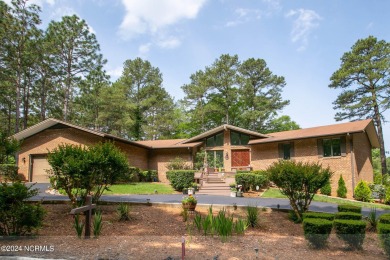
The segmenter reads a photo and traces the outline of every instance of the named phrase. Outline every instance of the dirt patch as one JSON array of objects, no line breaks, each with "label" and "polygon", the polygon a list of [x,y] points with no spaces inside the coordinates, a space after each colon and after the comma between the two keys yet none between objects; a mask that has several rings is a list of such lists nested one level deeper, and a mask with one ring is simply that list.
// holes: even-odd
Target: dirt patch
[{"label": "dirt patch", "polygon": [[[44,205],[47,211],[43,227],[39,232],[39,236],[33,238],[5,239],[0,240],[1,246],[18,247],[19,252],[1,251],[0,255],[19,255],[50,258],[81,259],[165,259],[169,257],[176,259],[181,259],[181,240],[183,235],[186,239],[186,259],[212,259],[217,255],[221,259],[256,259],[255,247],[259,249],[258,254],[258,259],[387,259],[380,246],[380,242],[376,233],[367,232],[362,251],[349,251],[344,243],[332,234],[327,248],[320,250],[311,249],[304,238],[301,225],[290,222],[286,213],[268,210],[260,212],[260,226],[256,228],[249,228],[245,235],[231,237],[228,242],[222,243],[218,237],[204,236],[187,223],[192,223],[193,214],[186,224],[180,215],[181,209],[173,207],[142,206],[142,205],[131,206],[131,220],[126,222],[118,222],[115,205],[100,206],[103,213],[103,229],[100,238],[78,239],[73,226],[73,217],[69,215],[70,205],[61,205]],[[245,212],[240,207],[237,211],[230,209],[229,211],[235,218],[244,216]],[[198,213],[206,214],[207,207],[197,209]],[[219,210],[214,208],[214,214]]]}]

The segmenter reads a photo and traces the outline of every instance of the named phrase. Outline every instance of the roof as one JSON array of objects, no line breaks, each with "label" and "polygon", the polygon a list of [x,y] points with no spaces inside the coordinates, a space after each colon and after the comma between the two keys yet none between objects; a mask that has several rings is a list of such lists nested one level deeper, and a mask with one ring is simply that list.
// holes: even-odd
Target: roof
[{"label": "roof", "polygon": [[367,133],[370,142],[373,147],[378,148],[379,144],[378,136],[373,123],[372,119],[366,119],[368,120],[363,120],[345,123],[322,126],[303,129],[287,131],[273,133],[267,134],[271,137],[265,139],[251,140],[248,144],[260,144],[265,143],[278,142],[301,139],[310,138],[331,136],[345,134],[361,133],[363,132]]},{"label": "roof", "polygon": [[115,140],[131,144],[137,146],[145,148],[150,148],[152,147],[132,141],[112,135],[93,130],[86,128],[74,125],[57,119],[50,118],[48,119],[43,121],[24,130],[12,136],[17,140],[21,140],[29,137],[38,133],[42,131],[58,124],[64,125],[73,128],[104,138]]},{"label": "roof", "polygon": [[199,141],[205,138],[220,132],[229,129],[238,132],[247,134],[254,138],[268,138],[269,136],[267,135],[252,131],[238,127],[226,124],[225,124],[218,127],[212,129],[196,136],[189,139],[183,141],[182,143],[189,143]]},{"label": "roof", "polygon": [[181,143],[187,139],[168,139],[166,140],[151,140],[141,141],[137,141],[137,143],[145,145],[150,147],[153,149],[173,148],[180,148],[195,147],[202,144],[202,142],[183,143]]}]

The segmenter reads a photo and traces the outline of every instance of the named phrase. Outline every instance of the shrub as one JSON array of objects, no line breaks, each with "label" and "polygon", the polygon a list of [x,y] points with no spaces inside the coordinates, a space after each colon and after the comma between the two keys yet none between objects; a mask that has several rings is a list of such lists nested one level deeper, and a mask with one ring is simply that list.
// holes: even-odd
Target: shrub
[{"label": "shrub", "polygon": [[381,184],[377,184],[371,183],[370,182],[369,187],[372,193],[372,198],[376,199],[376,198],[382,201],[385,199],[386,193],[386,186]]},{"label": "shrub", "polygon": [[84,223],[79,220],[79,216],[77,213],[74,217],[74,222],[73,227],[75,228],[78,238],[81,238],[84,227]]},{"label": "shrub", "polygon": [[354,220],[361,220],[362,218],[362,214],[353,212],[339,212],[335,214],[335,219]]},{"label": "shrub", "polygon": [[238,185],[242,185],[243,191],[245,192],[249,190],[251,186],[252,183],[254,183],[254,175],[250,173],[236,173],[235,176],[235,180]]},{"label": "shrub", "polygon": [[140,180],[140,174],[141,170],[139,168],[135,167],[129,167],[129,170],[125,172],[124,172],[119,176],[118,177],[115,183],[122,183],[139,182]]},{"label": "shrub", "polygon": [[43,219],[45,212],[43,208],[39,204],[35,205],[26,202],[26,200],[38,194],[38,189],[33,189],[32,186],[28,187],[19,182],[16,182],[11,184],[1,183],[0,186],[0,236],[10,236],[29,235],[31,234],[42,226]]},{"label": "shrub", "polygon": [[349,246],[350,247],[354,249],[361,249],[364,241],[365,236],[366,222],[365,222],[361,220],[351,220],[335,219],[334,222],[334,226],[336,231],[337,237],[341,239],[346,242]]},{"label": "shrub", "polygon": [[171,184],[174,189],[178,191],[182,191],[185,188],[187,188],[191,186],[194,181],[194,175],[195,171],[193,170],[171,170],[173,171],[169,171],[166,173],[167,177]]},{"label": "shrub", "polygon": [[252,172],[248,172],[236,173],[235,178],[236,183],[243,186],[243,191],[247,191],[251,188],[252,190],[256,190],[256,186],[263,187],[267,187],[269,184],[269,179],[268,174],[264,171],[254,171]]},{"label": "shrub", "polygon": [[329,168],[323,169],[319,163],[309,163],[297,162],[290,160],[282,160],[271,165],[268,169],[270,180],[278,186],[282,194],[288,197],[291,206],[300,221],[302,217],[301,214],[307,211],[314,196],[318,191],[321,188],[328,182],[332,175],[332,173]]},{"label": "shrub", "polygon": [[259,222],[258,218],[259,216],[259,212],[257,206],[248,206],[246,209],[247,213],[246,211],[247,222],[249,226],[254,227],[258,226]]},{"label": "shrub", "polygon": [[342,198],[346,198],[347,192],[347,190],[344,179],[343,178],[341,174],[338,182],[337,196]]},{"label": "shrub", "polygon": [[168,170],[172,171],[177,170],[187,170],[191,169],[191,168],[184,159],[180,157],[176,157],[176,158],[169,161],[167,165]]},{"label": "shrub", "polygon": [[297,216],[297,215],[294,210],[289,210],[288,213],[288,219],[292,221],[297,224],[302,222],[302,217],[300,220]]},{"label": "shrub", "polygon": [[384,201],[386,204],[390,204],[390,186],[387,186],[385,193],[385,197]]},{"label": "shrub", "polygon": [[252,173],[253,175],[253,182],[251,186],[251,188],[254,192],[256,190],[256,186],[259,186],[259,188],[264,188],[269,186],[269,179],[267,175],[261,173],[255,174],[257,173]]},{"label": "shrub", "polygon": [[14,182],[19,180],[18,171],[18,167],[14,164],[0,164],[0,180],[5,181],[9,181]]},{"label": "shrub", "polygon": [[102,219],[102,215],[101,211],[96,211],[93,218],[93,233],[95,238],[97,238],[101,233],[101,232],[103,225]]},{"label": "shrub", "polygon": [[237,219],[234,224],[234,230],[237,234],[241,235],[239,234],[244,234],[246,229],[247,229],[249,225],[248,224],[246,220],[241,219]]},{"label": "shrub", "polygon": [[390,224],[390,213],[385,213],[387,214],[382,214],[379,218],[379,223],[386,224]]},{"label": "shrub", "polygon": [[381,244],[384,249],[384,250],[389,257],[390,255],[390,224],[380,223],[378,225],[378,229],[379,237],[381,241]]},{"label": "shrub", "polygon": [[234,226],[233,217],[229,216],[226,215],[226,211],[227,210],[223,209],[219,211],[217,216],[213,219],[213,229],[220,237],[222,242],[223,242],[227,241],[228,237],[232,235]]},{"label": "shrub", "polygon": [[339,204],[338,207],[338,212],[350,212],[361,213],[362,209],[361,207],[357,206],[343,204]]},{"label": "shrub", "polygon": [[377,212],[375,207],[372,207],[367,217],[365,217],[365,219],[370,225],[370,230],[372,231],[376,231],[378,222]]},{"label": "shrub", "polygon": [[324,195],[330,196],[331,194],[331,185],[330,180],[324,185],[326,186],[324,186],[320,189],[320,193]]},{"label": "shrub", "polygon": [[305,218],[303,221],[303,226],[305,237],[309,242],[310,244],[316,248],[321,248],[325,246],[328,238],[332,229],[333,223],[332,221],[326,219],[318,218]]},{"label": "shrub", "polygon": [[67,144],[59,146],[48,154],[48,161],[52,168],[50,172],[53,180],[56,184],[55,188],[64,190],[72,202],[73,206],[77,206],[77,198],[81,196],[81,203],[84,203],[88,194],[93,194],[93,201],[97,202],[104,191],[108,190],[108,186],[114,184],[118,179],[129,171],[129,167],[127,158],[113,143],[107,142],[88,147],[84,147]]},{"label": "shrub", "polygon": [[334,219],[335,215],[331,213],[315,212],[305,212],[307,213],[303,213],[303,219],[310,218],[317,218],[324,219],[332,221]]},{"label": "shrub", "polygon": [[371,198],[372,193],[366,181],[361,180],[355,188],[354,191],[355,196],[354,194],[356,200],[361,201],[368,202],[372,199]]},{"label": "shrub", "polygon": [[141,171],[139,175],[139,181],[142,182],[149,182],[158,181],[158,174],[156,170],[147,170],[145,171]]}]

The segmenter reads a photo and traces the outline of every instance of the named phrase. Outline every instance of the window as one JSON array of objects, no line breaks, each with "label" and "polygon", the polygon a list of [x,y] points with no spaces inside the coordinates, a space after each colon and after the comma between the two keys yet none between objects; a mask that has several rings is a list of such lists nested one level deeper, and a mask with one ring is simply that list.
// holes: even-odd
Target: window
[{"label": "window", "polygon": [[334,138],[332,139],[323,139],[323,155],[324,157],[341,156],[341,142],[340,138]]},{"label": "window", "polygon": [[206,146],[208,147],[223,146],[224,140],[224,136],[223,132],[213,136],[212,136],[206,139]]},{"label": "window", "polygon": [[293,142],[289,142],[291,143],[281,143],[278,145],[279,153],[279,158],[281,159],[288,160],[294,157],[294,146]]},{"label": "window", "polygon": [[221,150],[217,150],[219,151],[207,151],[207,155],[208,167],[221,168],[223,168],[224,163],[223,158],[223,151]]},{"label": "window", "polygon": [[247,145],[249,143],[250,137],[249,135],[244,134],[232,131],[230,133],[230,137],[231,145]]}]

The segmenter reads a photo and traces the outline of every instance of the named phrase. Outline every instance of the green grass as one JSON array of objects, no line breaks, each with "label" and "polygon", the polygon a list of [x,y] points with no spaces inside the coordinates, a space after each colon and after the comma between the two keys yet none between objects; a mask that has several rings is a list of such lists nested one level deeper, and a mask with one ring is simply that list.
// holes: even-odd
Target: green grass
[{"label": "green grass", "polygon": [[173,188],[170,185],[161,183],[150,182],[138,182],[140,183],[118,184],[110,186],[110,191],[105,191],[103,195],[123,194],[155,194],[155,190],[159,194],[174,194],[175,192]]},{"label": "green grass", "polygon": [[[348,205],[359,206],[369,208],[373,207],[380,208],[388,210],[390,210],[390,206],[382,204],[364,202],[352,201],[339,198],[330,197],[322,195],[315,195],[313,199],[313,201],[320,202],[332,203],[337,204],[344,204]],[[274,188],[270,188],[263,193],[261,197],[264,198],[287,198],[287,197],[280,193],[279,189]]]}]

